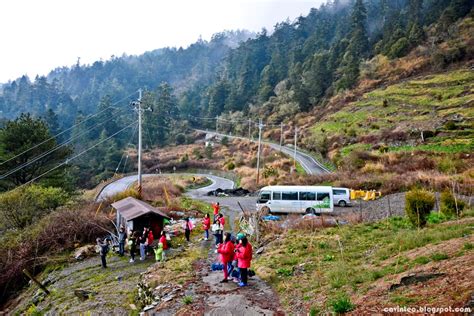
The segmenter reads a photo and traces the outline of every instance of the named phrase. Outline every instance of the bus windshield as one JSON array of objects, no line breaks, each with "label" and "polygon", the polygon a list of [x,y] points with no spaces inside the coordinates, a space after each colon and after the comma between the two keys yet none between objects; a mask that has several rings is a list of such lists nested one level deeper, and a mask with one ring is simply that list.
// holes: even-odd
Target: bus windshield
[{"label": "bus windshield", "polygon": [[269,200],[271,199],[271,192],[267,191],[261,191],[259,195],[258,202],[259,203],[265,203]]}]

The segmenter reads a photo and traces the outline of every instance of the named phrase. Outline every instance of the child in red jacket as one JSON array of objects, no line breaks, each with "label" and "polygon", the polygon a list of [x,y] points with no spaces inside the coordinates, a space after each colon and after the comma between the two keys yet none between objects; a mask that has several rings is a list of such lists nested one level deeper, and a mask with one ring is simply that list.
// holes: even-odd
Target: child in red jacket
[{"label": "child in red jacket", "polygon": [[220,282],[223,283],[228,281],[228,263],[231,263],[233,259],[234,255],[234,245],[231,239],[231,234],[227,232],[224,236],[223,243],[219,244],[217,251],[220,255],[220,258],[222,263],[224,267],[223,272],[224,270],[224,279]]},{"label": "child in red jacket", "polygon": [[243,237],[239,242],[239,246],[236,249],[236,255],[235,255],[238,260],[238,267],[240,271],[240,275],[241,281],[239,284],[240,287],[247,286],[248,278],[248,268],[250,268],[251,264],[253,250],[251,245],[248,241],[247,237]]},{"label": "child in red jacket", "polygon": [[205,230],[205,240],[207,241],[209,239],[209,235],[210,223],[210,217],[208,213],[206,213],[202,223],[203,227],[204,232]]}]

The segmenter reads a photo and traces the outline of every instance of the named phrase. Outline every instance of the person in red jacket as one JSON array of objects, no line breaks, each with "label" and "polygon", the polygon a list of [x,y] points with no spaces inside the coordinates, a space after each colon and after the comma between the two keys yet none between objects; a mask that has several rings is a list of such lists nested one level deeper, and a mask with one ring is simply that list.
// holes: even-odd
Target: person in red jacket
[{"label": "person in red jacket", "polygon": [[148,227],[147,246],[148,244],[148,254],[149,254],[153,253],[153,249],[152,245],[154,240],[154,238],[152,230]]},{"label": "person in red jacket", "polygon": [[218,215],[220,210],[220,206],[219,202],[215,202],[217,203],[213,203],[212,205],[214,217],[214,222],[218,217]]},{"label": "person in red jacket", "polygon": [[237,260],[238,258],[238,266],[240,273],[241,282],[239,284],[240,287],[247,286],[248,278],[248,268],[250,268],[251,264],[253,250],[251,245],[248,241],[247,237],[244,237],[239,241],[240,245],[235,249],[236,255]]},{"label": "person in red jacket", "polygon": [[204,232],[205,230],[205,240],[207,241],[209,239],[209,235],[210,223],[210,217],[208,213],[206,213],[202,223],[203,227]]},{"label": "person in red jacket", "polygon": [[161,233],[159,241],[163,246],[163,247],[162,261],[166,261],[165,260],[166,255],[168,247],[169,249],[167,242],[165,231],[162,230]]},{"label": "person in red jacket", "polygon": [[233,259],[234,255],[234,245],[231,239],[231,234],[229,233],[225,233],[223,243],[219,244],[217,251],[220,255],[220,258],[222,263],[224,267],[223,272],[224,270],[224,279],[220,282],[223,283],[228,281],[228,263],[231,263]]}]

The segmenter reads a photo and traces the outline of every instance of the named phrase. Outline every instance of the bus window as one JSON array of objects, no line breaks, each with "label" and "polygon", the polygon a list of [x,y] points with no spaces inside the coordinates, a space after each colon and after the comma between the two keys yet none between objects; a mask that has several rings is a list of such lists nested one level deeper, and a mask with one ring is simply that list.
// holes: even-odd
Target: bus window
[{"label": "bus window", "polygon": [[298,200],[298,192],[282,192],[282,200]]},{"label": "bus window", "polygon": [[271,192],[265,191],[261,192],[260,191],[260,195],[259,198],[258,203],[265,203],[269,200],[271,199]]},{"label": "bus window", "polygon": [[327,198],[328,199],[330,199],[330,194],[327,192],[321,192],[317,193],[317,200],[319,201],[323,201]]},{"label": "bus window", "polygon": [[281,200],[281,192],[273,192],[273,200]]},{"label": "bus window", "polygon": [[299,192],[299,199],[305,201],[312,201],[316,200],[316,193],[314,192]]}]

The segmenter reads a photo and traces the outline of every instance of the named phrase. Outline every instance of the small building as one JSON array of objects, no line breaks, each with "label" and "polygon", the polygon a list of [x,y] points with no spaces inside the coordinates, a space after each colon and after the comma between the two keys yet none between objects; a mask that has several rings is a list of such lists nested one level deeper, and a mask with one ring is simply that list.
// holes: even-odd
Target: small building
[{"label": "small building", "polygon": [[152,206],[147,203],[132,197],[128,197],[112,204],[112,207],[116,209],[117,215],[116,223],[118,227],[123,224],[131,230],[142,232],[144,227],[150,227],[155,237],[159,236],[164,226],[164,219],[171,219],[162,211],[157,208]]}]

